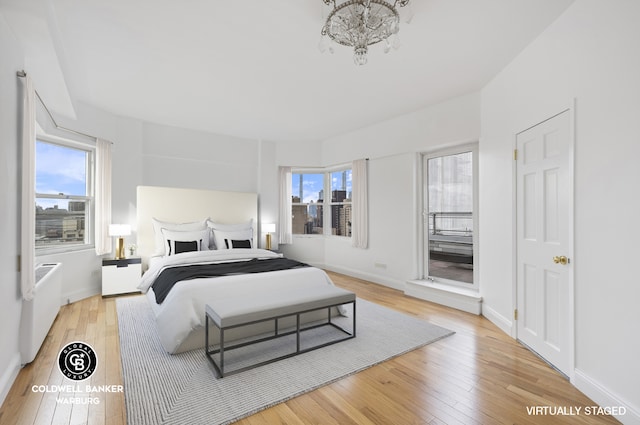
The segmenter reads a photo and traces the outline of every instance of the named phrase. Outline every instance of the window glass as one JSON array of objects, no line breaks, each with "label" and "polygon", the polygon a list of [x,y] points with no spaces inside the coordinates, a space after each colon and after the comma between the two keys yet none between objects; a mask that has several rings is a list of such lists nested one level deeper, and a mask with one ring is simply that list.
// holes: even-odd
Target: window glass
[{"label": "window glass", "polygon": [[474,184],[473,152],[463,152],[456,154],[432,157],[427,160],[428,220],[427,234],[429,250],[428,272],[429,276],[455,281],[473,284],[474,204]]},{"label": "window glass", "polygon": [[323,213],[324,191],[324,173],[292,173],[292,234],[323,234]]},{"label": "window glass", "polygon": [[37,140],[35,157],[36,179],[36,248],[84,244],[88,242],[87,225],[87,217],[91,210],[90,169],[92,151],[69,147],[53,143]]},{"label": "window glass", "polygon": [[352,213],[351,205],[352,189],[351,168],[345,170],[337,171],[330,173],[331,189],[331,212],[332,234],[339,236],[351,236],[351,225]]}]

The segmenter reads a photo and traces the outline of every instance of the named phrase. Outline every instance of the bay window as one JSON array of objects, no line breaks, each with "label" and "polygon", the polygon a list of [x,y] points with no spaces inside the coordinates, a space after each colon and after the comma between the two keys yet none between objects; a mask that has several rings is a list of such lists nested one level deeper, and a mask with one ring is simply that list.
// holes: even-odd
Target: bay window
[{"label": "bay window", "polygon": [[342,167],[340,168],[324,169],[320,171],[299,169],[292,172],[292,233],[300,235],[331,235],[347,237],[351,237],[351,201],[352,189],[350,168]]}]

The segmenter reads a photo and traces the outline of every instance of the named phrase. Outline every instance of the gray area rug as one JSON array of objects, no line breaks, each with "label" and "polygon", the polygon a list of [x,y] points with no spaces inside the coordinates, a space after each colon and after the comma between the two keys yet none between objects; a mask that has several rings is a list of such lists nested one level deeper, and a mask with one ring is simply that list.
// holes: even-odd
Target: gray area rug
[{"label": "gray area rug", "polygon": [[[155,424],[227,424],[367,368],[371,366],[453,334],[451,331],[361,299],[357,299],[357,337],[343,342],[217,380],[203,349],[173,355],[167,354],[160,344],[152,311],[145,296],[117,299],[120,345],[128,423],[132,425]],[[226,367],[233,369],[263,356],[273,356],[290,346],[286,341],[277,340],[266,345],[231,351],[225,358]],[[303,332],[303,338],[312,339],[332,337],[329,333],[337,331],[330,327],[324,327],[314,334]],[[338,318],[343,326],[350,330],[351,318]]]}]

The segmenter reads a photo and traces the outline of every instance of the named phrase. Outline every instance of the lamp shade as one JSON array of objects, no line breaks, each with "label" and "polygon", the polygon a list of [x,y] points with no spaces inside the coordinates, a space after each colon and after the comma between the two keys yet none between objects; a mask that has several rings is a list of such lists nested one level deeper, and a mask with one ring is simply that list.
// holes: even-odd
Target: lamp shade
[{"label": "lamp shade", "polygon": [[128,224],[110,224],[109,227],[109,236],[119,237],[120,236],[127,236],[131,234],[131,226]]},{"label": "lamp shade", "polygon": [[275,232],[276,228],[276,224],[274,223],[262,223],[262,227],[263,233],[271,233]]}]

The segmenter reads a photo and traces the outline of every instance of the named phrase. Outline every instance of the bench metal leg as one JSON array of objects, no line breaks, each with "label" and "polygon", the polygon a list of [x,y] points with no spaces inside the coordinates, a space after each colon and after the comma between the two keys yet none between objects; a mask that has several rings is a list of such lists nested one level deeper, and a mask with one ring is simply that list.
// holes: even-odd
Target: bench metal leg
[{"label": "bench metal leg", "polygon": [[205,316],[205,352],[207,355],[208,357],[209,349],[209,317],[206,313]]},{"label": "bench metal leg", "polygon": [[220,376],[223,377],[224,375],[224,328],[220,328],[220,347],[219,351],[220,361]]},{"label": "bench metal leg", "polygon": [[296,353],[299,353],[300,351],[300,314],[297,314],[296,317]]},{"label": "bench metal leg", "polygon": [[[213,366],[216,372],[219,377],[224,377],[224,361],[223,357],[224,349],[224,330],[220,328],[220,338],[221,344],[220,349],[216,350],[210,350],[209,347],[209,316],[205,313],[205,354],[206,356]],[[220,367],[216,363],[212,355],[219,352],[220,354]]]},{"label": "bench metal leg", "polygon": [[355,300],[352,304],[353,315],[352,332],[352,337],[356,338],[356,303]]}]

